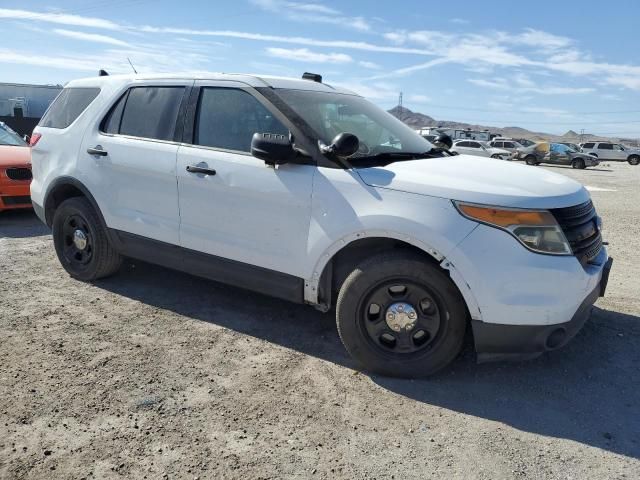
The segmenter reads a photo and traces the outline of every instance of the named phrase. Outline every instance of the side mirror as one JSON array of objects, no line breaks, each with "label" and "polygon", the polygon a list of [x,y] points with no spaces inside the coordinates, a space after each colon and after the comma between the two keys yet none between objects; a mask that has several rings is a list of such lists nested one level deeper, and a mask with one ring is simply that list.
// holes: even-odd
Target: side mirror
[{"label": "side mirror", "polygon": [[343,132],[334,137],[331,145],[327,146],[322,146],[321,149],[324,153],[329,153],[341,157],[348,157],[356,153],[359,148],[359,141],[358,137],[352,134]]},{"label": "side mirror", "polygon": [[251,155],[262,160],[269,165],[279,165],[288,163],[294,160],[297,154],[288,135],[264,133],[255,133],[252,138],[251,147]]}]

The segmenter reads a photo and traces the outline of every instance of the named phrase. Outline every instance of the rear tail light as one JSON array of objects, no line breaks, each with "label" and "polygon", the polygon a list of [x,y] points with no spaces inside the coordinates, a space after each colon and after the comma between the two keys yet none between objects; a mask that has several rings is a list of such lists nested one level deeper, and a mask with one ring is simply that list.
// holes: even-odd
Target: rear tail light
[{"label": "rear tail light", "polygon": [[30,138],[29,143],[30,146],[33,147],[36,145],[42,136],[40,133],[33,133]]}]

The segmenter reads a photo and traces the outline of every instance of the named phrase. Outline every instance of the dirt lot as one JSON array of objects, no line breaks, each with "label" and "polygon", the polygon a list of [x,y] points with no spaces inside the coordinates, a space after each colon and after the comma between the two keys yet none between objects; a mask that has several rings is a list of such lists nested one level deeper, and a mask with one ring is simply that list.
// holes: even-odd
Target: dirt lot
[{"label": "dirt lot", "polygon": [[591,188],[615,262],[607,297],[598,302],[592,319],[574,341],[564,349],[526,363],[476,365],[470,348],[444,373],[425,381],[392,380],[359,373],[339,342],[333,316],[153,266],[129,261],[117,276],[91,285],[72,280],[57,263],[48,231],[31,212],[0,214],[0,478],[202,478],[479,478],[494,479],[507,478],[640,478],[640,167],[614,164],[584,171],[550,167],[578,179]]}]

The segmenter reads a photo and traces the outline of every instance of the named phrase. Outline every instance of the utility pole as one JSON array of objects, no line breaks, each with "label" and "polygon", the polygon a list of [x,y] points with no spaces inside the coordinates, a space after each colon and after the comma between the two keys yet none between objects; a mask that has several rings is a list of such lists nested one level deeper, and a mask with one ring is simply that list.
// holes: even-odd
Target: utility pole
[{"label": "utility pole", "polygon": [[580,139],[580,143],[583,143],[584,141],[583,136],[584,138],[584,129],[581,129]]},{"label": "utility pole", "polygon": [[401,91],[399,94],[399,100],[398,104],[399,108],[399,113],[402,113],[403,107],[403,94]]}]

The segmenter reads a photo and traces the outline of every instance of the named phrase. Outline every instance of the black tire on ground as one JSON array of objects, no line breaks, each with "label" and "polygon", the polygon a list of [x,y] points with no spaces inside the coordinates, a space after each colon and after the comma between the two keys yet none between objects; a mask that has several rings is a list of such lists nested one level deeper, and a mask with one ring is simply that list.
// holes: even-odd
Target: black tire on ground
[{"label": "black tire on ground", "polygon": [[[463,298],[449,277],[440,269],[415,253],[403,251],[395,251],[374,256],[360,263],[342,284],[337,301],[336,316],[338,332],[344,345],[353,358],[370,371],[382,375],[408,378],[428,376],[442,369],[454,360],[462,348],[467,322],[467,311]],[[415,325],[399,332],[392,331],[387,320],[390,312],[401,304],[414,306]]]},{"label": "black tire on ground", "polygon": [[586,167],[586,165],[583,159],[577,159],[572,161],[572,168],[577,169],[585,169]]},{"label": "black tire on ground", "polygon": [[636,155],[633,155],[628,158],[628,163],[631,165],[635,166],[640,164],[640,156]]},{"label": "black tire on ground", "polygon": [[491,154],[491,158],[496,159],[500,159],[500,156],[496,154],[492,155]]},{"label": "black tire on ground", "polygon": [[536,157],[532,155],[528,155],[530,156],[525,157],[525,161],[527,165],[537,165],[536,158]]},{"label": "black tire on ground", "polygon": [[[71,276],[82,281],[91,281],[109,276],[116,272],[120,267],[122,260],[121,256],[114,250],[110,243],[105,230],[95,210],[87,199],[83,197],[73,197],[63,202],[55,211],[52,225],[54,245],[60,263]],[[85,248],[79,248],[78,244],[82,245],[84,242]],[[75,242],[76,236],[80,237],[79,242]]]}]

